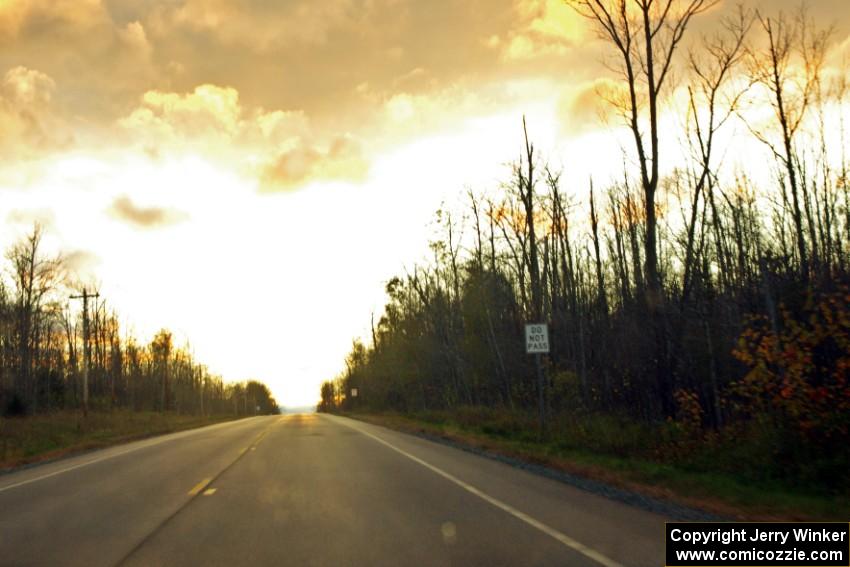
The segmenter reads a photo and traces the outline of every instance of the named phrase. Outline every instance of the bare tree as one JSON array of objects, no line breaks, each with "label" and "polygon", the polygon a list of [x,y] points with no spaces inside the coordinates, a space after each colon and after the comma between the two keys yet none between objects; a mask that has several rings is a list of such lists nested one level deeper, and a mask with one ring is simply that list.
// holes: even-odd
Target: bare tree
[{"label": "bare tree", "polygon": [[[748,124],[755,137],[767,146],[784,170],[791,195],[792,217],[801,272],[807,280],[810,270],[810,256],[806,240],[803,216],[804,200],[808,197],[802,194],[795,145],[797,136],[820,82],[826,49],[832,30],[817,30],[802,7],[790,21],[782,12],[776,17],[767,17],[757,13],[757,20],[766,37],[766,46],[761,49],[751,49],[748,54],[749,70],[752,81],[766,88],[779,132],[777,136]],[[816,256],[816,241],[809,242],[813,252]]]},{"label": "bare tree", "polygon": [[705,190],[709,191],[708,197],[711,202],[716,233],[720,222],[713,193],[714,183],[713,159],[716,134],[738,110],[741,98],[748,88],[733,88],[731,92],[724,92],[736,67],[744,57],[746,37],[753,23],[753,14],[739,6],[736,15],[722,21],[723,32],[703,39],[703,55],[693,50],[689,52],[689,65],[693,81],[688,88],[688,136],[696,165],[696,169],[690,215],[686,222],[686,245],[681,300],[682,305],[686,301],[690,292],[694,267],[694,243],[700,200]]},{"label": "bare tree", "polygon": [[37,388],[32,378],[33,356],[36,339],[35,335],[46,299],[60,282],[62,262],[60,257],[45,257],[41,250],[43,231],[42,227],[36,223],[30,233],[13,245],[6,255],[10,263],[17,293],[16,304],[16,338],[18,354],[18,370],[14,385],[15,391],[28,393],[34,406],[37,404]]},{"label": "bare tree", "polygon": [[169,360],[171,356],[173,348],[172,336],[170,332],[165,329],[161,329],[153,339],[150,346],[155,362],[160,367],[161,383],[161,410],[166,411],[169,409],[169,401],[171,396],[169,389]]},{"label": "bare tree", "polygon": [[656,193],[659,181],[659,108],[672,67],[674,55],[692,19],[716,4],[718,0],[566,0],[577,12],[595,23],[601,37],[616,47],[618,64],[614,67],[625,83],[627,94],[624,100],[614,101],[631,131],[636,149],[644,198],[644,208],[646,224],[645,255],[648,300],[652,309],[661,299],[661,285],[658,268],[656,207]]},{"label": "bare tree", "polygon": [[533,320],[540,321],[542,316],[542,295],[538,248],[535,224],[535,187],[536,183],[535,170],[534,145],[530,141],[528,136],[525,117],[523,117],[523,130],[525,145],[525,154],[516,165],[517,185],[523,207],[526,235],[526,241],[528,245],[527,264],[530,277],[532,303],[531,308],[531,316]]}]

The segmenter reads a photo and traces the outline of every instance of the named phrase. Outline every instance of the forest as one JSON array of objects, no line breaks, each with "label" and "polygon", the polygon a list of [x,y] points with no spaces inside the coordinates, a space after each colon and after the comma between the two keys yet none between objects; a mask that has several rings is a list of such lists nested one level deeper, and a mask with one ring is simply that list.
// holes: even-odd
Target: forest
[{"label": "forest", "polygon": [[[848,72],[827,66],[834,35],[801,10],[792,14],[769,14],[726,7],[721,29],[709,36],[690,35],[693,22],[716,3],[698,0],[675,3],[677,10],[661,11],[651,2],[572,0],[567,2],[592,24],[607,47],[608,65],[617,74],[612,86],[597,93],[609,106],[613,128],[626,134],[623,156],[609,165],[620,180],[605,186],[567,186],[533,141],[533,124],[523,124],[524,138],[516,141],[521,153],[499,187],[467,190],[462,204],[437,211],[431,257],[387,281],[385,311],[373,319],[369,340],[355,340],[342,373],[322,385],[320,411],[496,416],[495,435],[529,431],[572,447],[730,472],[748,478],[847,494],[850,429],[850,200],[847,154]],[[548,323],[550,351],[543,359],[544,381],[539,391],[534,357],[525,353],[524,324]],[[544,396],[545,430],[536,432],[538,396]],[[662,113],[676,114],[677,131],[661,127]]]},{"label": "forest", "polygon": [[43,229],[37,225],[6,251],[0,285],[0,409],[4,418],[52,412],[58,410],[109,411],[115,409],[164,412],[192,415],[249,415],[279,413],[278,405],[267,386],[255,380],[237,383],[227,383],[194,358],[188,345],[175,345],[171,331],[162,328],[147,344],[143,344],[123,329],[118,315],[103,295],[78,283],[62,255],[51,256],[44,252]]}]

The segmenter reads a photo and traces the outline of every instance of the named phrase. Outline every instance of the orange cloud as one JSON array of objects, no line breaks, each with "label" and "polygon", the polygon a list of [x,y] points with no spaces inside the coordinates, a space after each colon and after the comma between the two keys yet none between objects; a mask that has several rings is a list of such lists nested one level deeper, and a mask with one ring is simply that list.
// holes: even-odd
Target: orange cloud
[{"label": "orange cloud", "polygon": [[144,94],[140,105],[131,114],[120,121],[121,126],[138,133],[148,133],[159,139],[191,138],[210,136],[232,137],[237,130],[241,112],[238,93],[235,89],[206,84],[196,87],[192,93],[182,94],[152,90]]},{"label": "orange cloud", "polygon": [[187,93],[181,93],[152,90],[145,93],[141,98],[140,104],[129,114],[117,122],[132,139],[143,141],[147,147],[155,147],[159,149],[178,149],[188,147],[205,150],[249,150],[262,153],[310,136],[311,128],[309,119],[304,112],[276,110],[267,112],[260,108],[246,109],[241,105],[239,93],[235,88],[203,83]]},{"label": "orange cloud", "polygon": [[6,0],[0,3],[0,38],[6,40],[14,39],[29,29],[38,28],[48,22],[54,26],[79,30],[86,29],[106,19],[107,15],[100,0]]},{"label": "orange cloud", "polygon": [[622,83],[606,78],[600,78],[580,86],[577,90],[565,94],[559,101],[559,115],[564,129],[573,133],[577,133],[609,123],[617,114],[617,107],[624,104],[627,91]]},{"label": "orange cloud", "polygon": [[56,85],[52,78],[42,72],[21,66],[17,66],[7,71],[0,84],[0,121],[3,125],[0,135],[0,155],[6,159],[32,158],[54,149],[68,147],[72,142],[72,137],[64,122],[57,117],[52,107],[52,100]]},{"label": "orange cloud", "polygon": [[308,116],[301,110],[280,110],[266,111],[261,108],[244,108],[240,102],[239,92],[235,88],[204,84],[187,93],[164,92],[156,90],[145,93],[136,109],[119,121],[131,144],[141,143],[150,156],[158,157],[164,152],[195,152],[228,160],[238,167],[247,168],[250,174],[259,174],[263,190],[289,189],[314,180],[362,180],[369,167],[358,142],[348,136],[333,135],[322,138],[314,133]]},{"label": "orange cloud", "polygon": [[163,31],[182,28],[210,34],[229,44],[245,46],[261,52],[294,43],[317,44],[325,43],[333,29],[351,21],[356,9],[351,0],[328,2],[318,2],[269,4],[256,2],[248,9],[242,4],[224,0],[187,0],[177,7],[159,9],[157,24]]},{"label": "orange cloud", "polygon": [[322,150],[300,144],[279,154],[264,170],[262,177],[264,189],[269,191],[293,188],[311,181],[323,181],[338,180],[359,181],[365,178],[369,168],[359,144],[349,137],[341,136],[334,139],[326,149]]},{"label": "orange cloud", "polygon": [[131,51],[144,58],[150,57],[152,51],[152,47],[148,39],[144,26],[139,21],[134,21],[127,24],[124,28],[119,30],[118,34],[121,40]]},{"label": "orange cloud", "polygon": [[185,213],[172,209],[157,207],[143,207],[136,205],[128,196],[121,196],[114,200],[109,210],[110,214],[116,218],[142,228],[151,228],[169,225],[185,220],[187,216]]},{"label": "orange cloud", "polygon": [[562,55],[584,38],[584,23],[581,17],[568,7],[563,0],[518,0],[515,8],[519,25],[509,33],[506,42],[497,36],[491,36],[486,43],[492,47],[501,47],[503,59],[510,61],[531,59],[546,55]]}]

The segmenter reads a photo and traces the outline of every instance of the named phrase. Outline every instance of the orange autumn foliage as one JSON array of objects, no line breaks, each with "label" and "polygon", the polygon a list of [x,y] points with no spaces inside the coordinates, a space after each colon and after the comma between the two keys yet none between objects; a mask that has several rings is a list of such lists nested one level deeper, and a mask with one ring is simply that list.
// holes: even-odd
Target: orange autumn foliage
[{"label": "orange autumn foliage", "polygon": [[779,419],[794,432],[809,441],[832,443],[850,438],[850,291],[845,289],[810,299],[804,309],[796,317],[783,306],[780,310],[779,332],[774,331],[766,317],[752,317],[732,354],[751,369],[745,377],[730,387],[732,406],[740,412],[765,413]]}]

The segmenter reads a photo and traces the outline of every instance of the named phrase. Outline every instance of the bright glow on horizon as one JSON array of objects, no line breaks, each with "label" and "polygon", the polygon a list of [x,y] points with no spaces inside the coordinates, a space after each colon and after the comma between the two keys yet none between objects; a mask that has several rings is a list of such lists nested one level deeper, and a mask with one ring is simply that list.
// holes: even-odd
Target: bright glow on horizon
[{"label": "bright glow on horizon", "polygon": [[[0,139],[0,217],[5,221],[0,246],[7,247],[39,221],[46,229],[45,246],[74,258],[73,270],[84,284],[96,284],[127,330],[146,343],[162,326],[173,331],[177,346],[190,342],[196,360],[231,382],[254,378],[267,383],[282,406],[306,406],[319,400],[319,384],[340,372],[354,337],[368,341],[370,314],[380,317],[387,280],[428,259],[435,210],[466,207],[466,189],[487,193],[510,181],[510,167],[522,151],[522,115],[539,155],[561,172],[564,191],[585,200],[590,177],[601,190],[622,177],[622,147],[631,148],[630,133],[598,123],[595,88],[606,74],[598,46],[582,20],[554,0],[494,0],[488,14],[471,13],[460,3],[428,7],[441,13],[439,26],[420,30],[415,19],[406,20],[409,0],[366,11],[352,23],[336,3],[304,4],[297,13],[308,22],[293,28],[289,12],[226,8],[223,3],[198,0],[180,11],[155,2],[117,8],[95,0],[74,8],[18,1],[0,5],[0,32],[8,40],[7,68],[0,68],[0,117],[7,126],[8,140]],[[662,117],[669,158],[664,169],[679,161],[681,124],[668,114]],[[78,66],[68,66],[48,56],[61,48],[84,54]],[[32,16],[50,29],[35,34],[24,23]],[[334,31],[357,25],[356,44]],[[748,173],[769,176],[760,157]],[[745,151],[761,157],[766,150],[750,140]],[[834,60],[849,51],[846,42],[836,41]],[[822,2],[812,8],[832,17],[837,11]],[[413,41],[412,29],[434,38],[428,42]],[[704,18],[715,26],[720,7]],[[206,26],[211,21],[229,21],[229,26]],[[358,61],[354,70],[338,61]],[[306,59],[294,62],[289,50]],[[441,40],[453,50],[443,54]]]}]

